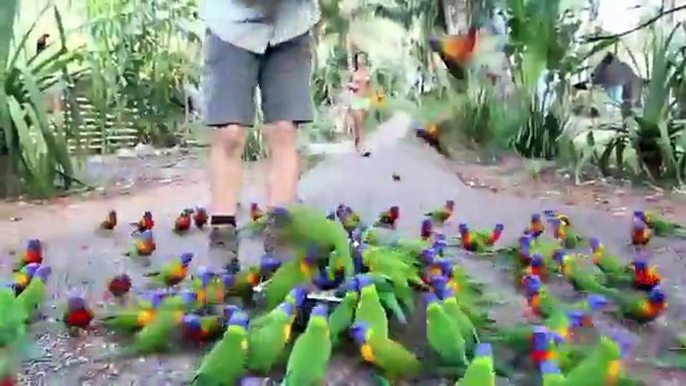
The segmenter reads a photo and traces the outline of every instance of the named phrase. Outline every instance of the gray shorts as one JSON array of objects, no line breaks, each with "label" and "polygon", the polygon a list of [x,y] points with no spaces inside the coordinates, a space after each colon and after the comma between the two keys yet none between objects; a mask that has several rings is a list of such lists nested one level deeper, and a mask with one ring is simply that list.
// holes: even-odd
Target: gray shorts
[{"label": "gray shorts", "polygon": [[237,124],[245,126],[253,126],[255,117],[255,88],[260,86],[261,102],[264,122],[289,121],[299,124],[312,121],[313,117],[310,82],[311,68],[311,38],[309,34],[305,34],[283,43],[268,48],[264,54],[257,54],[243,49],[224,41],[208,29],[204,42],[205,48],[203,81],[204,103],[204,123],[209,126],[224,126],[228,124]]}]

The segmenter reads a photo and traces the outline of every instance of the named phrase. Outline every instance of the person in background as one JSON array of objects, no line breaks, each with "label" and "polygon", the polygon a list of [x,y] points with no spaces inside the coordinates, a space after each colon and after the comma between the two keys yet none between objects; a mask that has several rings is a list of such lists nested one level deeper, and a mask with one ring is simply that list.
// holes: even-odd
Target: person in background
[{"label": "person in background", "polygon": [[347,87],[351,95],[350,104],[350,113],[353,131],[353,141],[355,149],[358,153],[364,157],[369,157],[372,153],[364,147],[364,143],[366,131],[366,122],[371,105],[371,89],[370,76],[366,64],[366,57],[363,53],[359,52],[353,56],[353,67],[351,77]]},{"label": "person in background", "polygon": [[[256,110],[255,97],[256,87],[260,88],[262,114],[264,118],[264,133],[269,161],[267,168],[266,206],[283,206],[295,202],[299,167],[296,139],[298,125],[312,121],[313,117],[310,82],[311,66],[311,29],[319,22],[321,12],[316,0],[283,1],[225,0],[205,0],[199,15],[207,27],[203,43],[204,63],[202,86],[204,123],[211,128],[209,159],[211,232],[209,238],[211,260],[219,258],[228,263],[227,270],[234,272],[240,270],[236,221],[242,174],[242,156],[246,140],[246,128],[253,126]],[[270,252],[274,249],[273,239],[268,231],[265,240],[265,251]]]}]

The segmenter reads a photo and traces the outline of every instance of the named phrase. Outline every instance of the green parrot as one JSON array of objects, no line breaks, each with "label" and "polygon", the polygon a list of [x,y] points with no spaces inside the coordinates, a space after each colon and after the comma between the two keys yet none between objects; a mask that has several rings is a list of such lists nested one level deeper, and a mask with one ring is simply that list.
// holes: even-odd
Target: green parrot
[{"label": "green parrot", "polygon": [[541,386],[563,386],[567,385],[564,375],[561,372],[556,361],[554,359],[550,359],[545,361],[540,365],[541,379]]},{"label": "green parrot", "polygon": [[[296,287],[287,294],[282,303],[287,303],[294,307],[293,311],[296,313],[301,310],[307,298],[308,293],[303,287]],[[279,317],[281,312],[274,312],[276,313],[268,312],[257,317],[253,317],[250,324],[251,329],[260,327],[272,323],[275,316]]]},{"label": "green parrot", "polygon": [[686,237],[686,228],[680,224],[669,221],[658,213],[653,211],[634,211],[633,217],[641,219],[650,229],[652,229],[656,236],[665,237]]},{"label": "green parrot", "polygon": [[188,272],[189,266],[193,259],[193,253],[183,253],[180,257],[169,262],[163,265],[159,271],[154,271],[148,272],[143,276],[150,278],[151,282],[147,284],[151,287],[171,287],[177,285],[185,279]]},{"label": "green parrot", "polygon": [[444,310],[452,318],[459,328],[460,334],[466,342],[467,351],[471,352],[474,345],[479,342],[476,327],[466,313],[462,310],[453,290],[447,289],[443,291],[441,298]]},{"label": "green parrot", "polygon": [[413,302],[409,300],[413,298],[413,292],[410,283],[419,285],[423,283],[417,268],[405,262],[391,249],[384,247],[361,246],[361,251],[363,263],[368,267],[371,273],[380,274],[387,276],[393,281],[395,295],[409,311],[413,311]]},{"label": "green parrot", "polygon": [[11,385],[16,384],[15,377],[21,365],[21,361],[32,357],[30,349],[35,348],[29,344],[25,321],[24,309],[15,297],[14,290],[10,287],[2,287],[0,290],[0,310],[3,316],[0,322],[0,382]]},{"label": "green parrot", "polygon": [[308,249],[315,247],[320,252],[332,250],[336,253],[329,254],[329,267],[332,274],[338,268],[343,268],[347,276],[354,275],[354,270],[348,235],[340,222],[327,220],[327,214],[315,208],[299,205],[293,205],[286,207],[277,207],[267,213],[277,231],[275,235],[277,239],[285,241],[295,248]]},{"label": "green parrot", "polygon": [[356,275],[356,283],[359,294],[360,294],[356,309],[354,323],[363,322],[368,323],[378,336],[386,338],[388,335],[388,320],[386,312],[380,301],[379,295],[371,279],[365,275]]},{"label": "green parrot", "polygon": [[466,223],[460,223],[458,226],[458,230],[460,234],[461,244],[462,248],[468,251],[478,253],[492,253],[494,243],[498,241],[504,229],[503,224],[496,224],[493,230],[471,230]]},{"label": "green parrot", "polygon": [[605,275],[600,271],[593,271],[591,268],[580,261],[584,257],[578,254],[574,256],[566,254],[561,250],[554,252],[554,259],[558,264],[564,277],[572,286],[576,291],[591,292],[598,292],[600,288],[604,287],[607,281]]},{"label": "green parrot", "polygon": [[281,356],[291,337],[291,330],[292,324],[295,318],[295,306],[288,302],[283,302],[269,313],[268,321],[256,328],[250,326],[248,330],[248,356],[247,365],[248,369],[261,373],[267,373]]},{"label": "green parrot", "polygon": [[422,364],[415,355],[406,349],[400,344],[388,338],[383,333],[378,334],[371,328],[369,323],[365,322],[359,322],[350,327],[350,333],[354,341],[358,344],[361,356],[367,362],[382,370],[384,374],[391,382],[401,378],[410,378],[419,374],[423,368]]},{"label": "green parrot", "polygon": [[265,285],[265,293],[267,309],[271,310],[282,302],[292,289],[307,282],[311,281],[314,270],[311,265],[313,263],[309,263],[303,259],[295,258],[291,260],[283,263],[276,271],[272,277]]},{"label": "green parrot", "polygon": [[606,276],[608,280],[608,285],[631,285],[634,281],[634,271],[630,265],[623,262],[616,256],[611,255],[606,252],[603,244],[596,238],[591,238],[589,242],[591,250],[591,258],[593,262]]},{"label": "green parrot", "polygon": [[345,295],[342,300],[334,309],[329,317],[328,323],[330,328],[332,345],[335,347],[340,343],[340,337],[343,332],[348,330],[353,323],[353,319],[357,305],[359,297],[358,293],[355,291],[348,291]]},{"label": "green parrot", "polygon": [[325,384],[327,366],[332,353],[332,344],[330,338],[330,331],[327,319],[328,317],[328,308],[324,305],[316,305],[312,311],[306,329],[296,340],[294,344],[288,360],[285,376],[281,384],[283,386],[317,386]]},{"label": "green parrot", "polygon": [[392,278],[386,275],[372,272],[364,274],[373,281],[382,304],[400,323],[405,324],[407,322],[403,308],[411,312],[414,310],[414,293],[408,285],[406,281],[402,280],[396,285]]},{"label": "green parrot", "polygon": [[429,218],[435,225],[439,226],[443,226],[445,222],[449,220],[452,216],[454,212],[455,204],[454,200],[447,200],[444,206],[435,210],[425,213],[424,216]]},{"label": "green parrot", "polygon": [[426,338],[433,351],[437,354],[443,364],[453,366],[466,367],[468,364],[466,353],[466,343],[461,333],[458,325],[445,310],[442,304],[434,293],[429,292],[423,295],[427,304],[426,309]]},{"label": "green parrot", "polygon": [[565,376],[565,381],[562,385],[577,386],[605,386],[609,384],[615,384],[622,376],[621,371],[621,361],[624,349],[621,344],[606,336],[602,336],[595,349],[580,363]]},{"label": "green parrot", "polygon": [[102,316],[99,319],[99,324],[109,330],[127,333],[132,333],[141,329],[150,323],[154,317],[156,312],[154,310],[138,309],[128,309],[122,308],[108,315]]},{"label": "green parrot", "polygon": [[343,204],[341,204],[336,208],[335,215],[339,220],[342,224],[344,228],[349,235],[356,229],[360,226],[361,222],[360,216],[349,207]]},{"label": "green parrot", "polygon": [[41,266],[36,271],[32,279],[25,289],[17,298],[20,304],[24,309],[24,316],[27,322],[31,321],[37,309],[42,306],[46,299],[46,288],[45,288],[48,278],[52,271],[50,267],[46,266]]},{"label": "green parrot", "polygon": [[603,287],[598,289],[597,293],[606,297],[611,302],[619,307],[613,312],[621,317],[635,321],[639,323],[646,323],[654,320],[662,314],[667,308],[666,296],[660,287],[655,287],[648,293],[633,291],[620,290]]},{"label": "green parrot", "polygon": [[583,239],[573,228],[559,218],[549,218],[548,221],[552,226],[555,239],[560,242],[564,248],[570,249],[574,249],[579,247]]},{"label": "green parrot", "polygon": [[191,383],[194,386],[234,386],[243,376],[247,372],[246,365],[249,347],[247,338],[248,316],[243,312],[234,312],[228,322],[228,326],[220,341],[215,344],[210,352],[206,354]]},{"label": "green parrot", "polygon": [[496,375],[494,369],[493,357],[491,345],[487,343],[481,343],[476,347],[474,356],[467,369],[463,377],[455,383],[455,386],[494,386],[495,384]]}]

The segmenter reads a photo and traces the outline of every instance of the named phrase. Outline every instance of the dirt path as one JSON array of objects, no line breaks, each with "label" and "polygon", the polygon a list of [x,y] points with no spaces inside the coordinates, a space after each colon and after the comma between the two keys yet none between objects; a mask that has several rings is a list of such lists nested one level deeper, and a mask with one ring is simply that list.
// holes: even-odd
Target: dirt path
[{"label": "dirt path", "polygon": [[[34,327],[45,355],[24,367],[32,384],[39,384],[37,379],[50,377],[49,384],[70,385],[82,384],[97,385],[173,385],[182,384],[196,363],[197,355],[189,353],[163,357],[149,357],[114,363],[93,362],[112,345],[101,338],[90,338],[80,341],[67,340],[60,332],[61,328],[54,320],[57,300],[69,287],[82,287],[92,293],[95,302],[100,297],[105,277],[123,270],[138,273],[128,259],[120,255],[127,245],[127,228],[122,226],[111,238],[98,238],[93,235],[94,227],[111,207],[118,211],[123,222],[136,220],[145,209],[156,215],[158,248],[155,261],[186,251],[192,251],[202,256],[206,250],[206,235],[199,231],[179,238],[169,231],[173,219],[182,208],[206,204],[207,192],[204,175],[200,169],[189,171],[184,179],[128,196],[37,207],[22,207],[17,212],[24,220],[16,222],[0,221],[0,245],[5,249],[13,249],[32,236],[46,240],[46,259],[55,268],[50,287],[55,299],[46,313],[51,317]],[[300,195],[307,203],[328,209],[344,201],[369,220],[392,204],[401,206],[400,232],[415,235],[423,212],[435,208],[448,199],[457,200],[457,218],[478,227],[489,227],[498,222],[505,224],[505,243],[514,240],[532,212],[555,207],[569,213],[584,232],[601,238],[612,252],[630,257],[626,244],[630,211],[614,215],[584,207],[569,207],[557,202],[494,193],[487,189],[471,189],[455,176],[454,166],[429,150],[400,139],[405,133],[410,120],[405,116],[396,116],[391,124],[380,127],[369,141],[375,148],[371,158],[362,158],[351,153],[332,154],[303,176],[300,186]],[[666,277],[665,286],[670,296],[669,320],[683,319],[686,314],[686,300],[678,289],[686,284],[683,256],[686,251],[686,242],[657,240],[655,262]],[[467,264],[477,278],[492,283],[489,287],[507,302],[497,315],[504,321],[520,318],[523,301],[514,292],[506,276],[494,270],[490,263],[456,256]],[[243,202],[261,201],[262,193],[259,186],[264,174],[259,170],[246,171],[247,181],[243,194]],[[333,367],[331,384],[348,384],[345,362]],[[645,338],[636,346],[641,355],[653,355],[659,349]],[[661,321],[641,332],[634,332],[638,337],[664,333],[665,322]],[[244,242],[240,253],[259,258],[259,245]],[[650,386],[671,385],[666,381],[676,374],[649,375],[655,382]],[[392,181],[393,172],[401,176],[401,182]],[[334,382],[333,378],[343,379],[342,383]],[[4,265],[11,261],[9,257],[3,260]],[[456,232],[453,227],[445,232]]]}]

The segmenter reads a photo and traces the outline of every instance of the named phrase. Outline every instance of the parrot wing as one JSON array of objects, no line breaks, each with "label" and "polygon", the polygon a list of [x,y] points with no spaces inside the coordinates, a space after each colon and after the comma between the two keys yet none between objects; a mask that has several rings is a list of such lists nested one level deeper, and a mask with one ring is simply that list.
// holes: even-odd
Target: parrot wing
[{"label": "parrot wing", "polygon": [[329,317],[329,324],[331,335],[331,340],[334,345],[338,344],[341,334],[346,331],[352,324],[356,306],[358,299],[358,294],[354,291],[349,291],[338,305],[334,308]]},{"label": "parrot wing", "polygon": [[296,259],[294,259],[283,264],[277,269],[265,288],[266,300],[268,309],[272,309],[282,302],[291,290],[308,278],[301,270],[300,261]]}]

